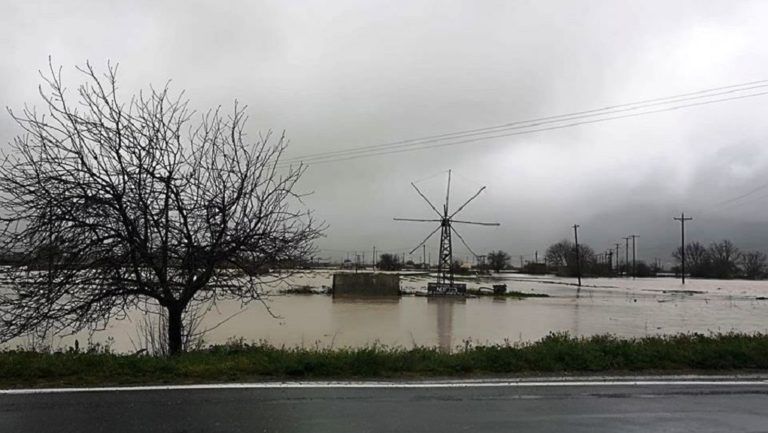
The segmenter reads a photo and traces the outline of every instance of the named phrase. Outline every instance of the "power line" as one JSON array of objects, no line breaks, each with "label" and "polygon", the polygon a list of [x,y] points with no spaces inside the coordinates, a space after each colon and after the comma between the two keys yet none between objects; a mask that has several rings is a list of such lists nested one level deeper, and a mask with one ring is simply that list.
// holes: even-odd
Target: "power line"
[{"label": "power line", "polygon": [[711,210],[719,208],[729,204],[731,204],[744,199],[753,195],[758,192],[759,192],[768,188],[768,183],[765,183],[747,192],[732,198],[724,200],[720,202],[714,204],[706,210]]},{"label": "power line", "polygon": [[513,122],[487,127],[464,130],[380,144],[363,146],[356,148],[310,154],[289,158],[285,161],[297,161],[321,157],[331,156],[353,152],[360,152],[383,148],[398,147],[412,143],[419,142],[460,138],[464,136],[498,132],[497,130],[516,129],[532,127],[552,123],[578,119],[597,115],[628,111],[659,105],[663,105],[716,96],[760,88],[768,87],[768,79],[695,91],[671,96],[649,99],[599,108],[580,111]]},{"label": "power line", "polygon": [[[601,112],[587,116],[578,117],[562,115],[560,120],[554,121],[528,121],[526,125],[503,128],[497,127],[485,128],[484,136],[477,133],[468,134],[463,132],[452,133],[373,146],[366,146],[344,150],[307,155],[302,160],[298,157],[281,161],[278,165],[283,167],[300,162],[314,164],[342,161],[367,157],[414,151],[476,142],[493,139],[568,128],[583,125],[646,115],[754,97],[768,95],[767,91],[714,99],[712,99],[639,112],[610,116],[612,114],[629,111],[628,109]],[[558,123],[583,118],[590,119],[538,128],[534,126],[552,123]],[[719,94],[713,94],[690,99],[708,98]],[[724,93],[733,93],[741,90],[732,90]],[[768,87],[767,84],[757,87]],[[505,132],[513,129],[513,132]],[[670,104],[667,102],[662,105]]]}]

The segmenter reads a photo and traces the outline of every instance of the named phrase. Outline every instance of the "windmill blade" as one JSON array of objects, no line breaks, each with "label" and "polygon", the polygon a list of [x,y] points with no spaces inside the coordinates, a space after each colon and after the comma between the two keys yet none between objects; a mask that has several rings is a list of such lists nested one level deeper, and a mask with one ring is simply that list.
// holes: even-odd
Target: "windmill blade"
[{"label": "windmill blade", "polygon": [[445,208],[445,213],[447,216],[449,205],[450,188],[451,178],[451,171],[449,168],[448,173],[447,191],[446,194],[446,200],[444,210]]},{"label": "windmill blade", "polygon": [[451,223],[470,224],[486,226],[500,226],[500,224],[498,223],[478,222],[471,221],[451,220]]},{"label": "windmill blade", "polygon": [[477,257],[477,255],[468,245],[464,239],[458,232],[457,230],[452,227],[451,228],[451,229],[455,235],[459,238],[464,245],[475,258]]},{"label": "windmill blade", "polygon": [[473,200],[481,194],[486,188],[484,185],[480,190],[471,197],[462,205],[452,214],[451,214],[449,218],[451,218],[457,214],[462,210]]},{"label": "windmill blade", "polygon": [[416,186],[412,181],[411,184],[413,187],[417,192],[429,205],[438,215],[438,216],[443,217],[443,216],[429,200]]},{"label": "windmill blade", "polygon": [[393,218],[393,220],[398,221],[402,221],[421,222],[440,222],[443,220],[439,219],[422,219],[402,218]]},{"label": "windmill blade", "polygon": [[442,226],[438,226],[434,231],[430,233],[427,237],[412,250],[408,253],[411,254],[428,241],[437,231],[441,229]]}]

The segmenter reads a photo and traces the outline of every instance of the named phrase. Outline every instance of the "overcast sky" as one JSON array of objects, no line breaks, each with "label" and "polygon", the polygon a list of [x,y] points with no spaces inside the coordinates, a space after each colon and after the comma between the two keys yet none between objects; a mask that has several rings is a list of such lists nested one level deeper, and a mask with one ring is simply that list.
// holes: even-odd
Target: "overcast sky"
[{"label": "overcast sky", "polygon": [[[74,88],[81,80],[73,67],[88,60],[98,66],[119,61],[122,90],[135,91],[171,79],[173,89],[185,89],[195,108],[231,104],[235,98],[249,105],[249,131],[285,130],[291,141],[288,157],[347,149],[592,109],[759,80],[768,80],[768,2],[762,1],[342,1],[43,1],[5,2],[0,20],[0,72],[2,105],[19,109],[25,102],[39,105],[37,69],[46,68],[48,56],[64,68],[64,81]],[[423,150],[311,165],[299,188],[315,192],[305,201],[329,227],[320,255],[342,257],[349,251],[409,251],[432,230],[432,226],[392,221],[392,217],[432,217],[431,211],[409,185],[414,180],[436,203],[443,199],[447,169],[455,171],[453,203],[459,204],[483,184],[488,189],[460,215],[467,219],[500,222],[500,228],[462,227],[460,231],[478,254],[497,248],[527,259],[559,239],[572,236],[572,224],[581,224],[580,239],[601,252],[631,233],[640,235],[638,252],[643,259],[667,258],[679,238],[679,226],[671,218],[683,211],[693,216],[687,237],[705,242],[730,237],[743,249],[768,249],[768,188],[726,205],[716,205],[768,183],[768,99],[766,95],[610,121]],[[19,131],[5,114],[0,120],[0,140],[5,146]],[[459,245],[454,255],[464,258],[469,253]],[[434,260],[438,237],[428,244]]]}]

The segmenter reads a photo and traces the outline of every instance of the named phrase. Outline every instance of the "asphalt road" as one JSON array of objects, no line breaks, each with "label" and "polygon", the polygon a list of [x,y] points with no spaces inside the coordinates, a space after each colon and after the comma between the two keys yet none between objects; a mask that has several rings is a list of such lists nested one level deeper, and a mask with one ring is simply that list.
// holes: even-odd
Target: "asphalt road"
[{"label": "asphalt road", "polygon": [[228,389],[197,389],[67,392],[31,394],[8,394],[0,391],[0,432],[169,432],[356,432],[655,432],[768,432],[768,382],[754,382],[737,384],[616,384],[538,385],[437,387],[336,387]]}]

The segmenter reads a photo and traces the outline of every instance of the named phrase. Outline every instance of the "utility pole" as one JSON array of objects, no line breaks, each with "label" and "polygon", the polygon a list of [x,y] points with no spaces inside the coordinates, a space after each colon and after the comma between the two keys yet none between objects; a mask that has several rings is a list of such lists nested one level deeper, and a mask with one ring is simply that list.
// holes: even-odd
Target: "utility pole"
[{"label": "utility pole", "polygon": [[578,281],[578,286],[580,289],[581,285],[581,277],[580,260],[580,256],[578,240],[578,232],[577,230],[580,226],[576,224],[573,226],[574,230],[575,243],[576,253],[577,275]]},{"label": "utility pole", "polygon": [[536,249],[535,254],[535,263],[538,264],[538,252]]},{"label": "utility pole", "polygon": [[636,276],[636,256],[635,239],[640,236],[634,234],[630,235],[632,239],[632,256],[633,260],[632,265],[632,272],[633,280]]},{"label": "utility pole", "polygon": [[372,268],[375,273],[376,267],[376,248],[374,244],[373,248],[372,261]]},{"label": "utility pole", "polygon": [[608,259],[609,275],[613,270],[613,252],[614,251],[610,250],[608,252]]},{"label": "utility pole", "polygon": [[426,269],[426,244],[421,247],[423,247],[422,264],[422,269]]},{"label": "utility pole", "polygon": [[620,276],[621,273],[620,264],[619,243],[615,243],[616,253],[616,270],[618,275]]},{"label": "utility pole", "polygon": [[685,217],[684,213],[683,211],[680,218],[674,217],[674,220],[680,221],[681,225],[681,243],[682,273],[681,271],[682,283],[684,286],[685,282],[685,267],[686,263],[685,258],[685,231],[684,229],[685,225],[685,221],[689,221],[692,220],[692,217]]},{"label": "utility pole", "polygon": [[629,263],[628,259],[629,257],[629,241],[630,237],[622,237],[625,241],[625,263],[624,261],[625,267],[625,276],[629,276],[629,271],[628,267]]}]

